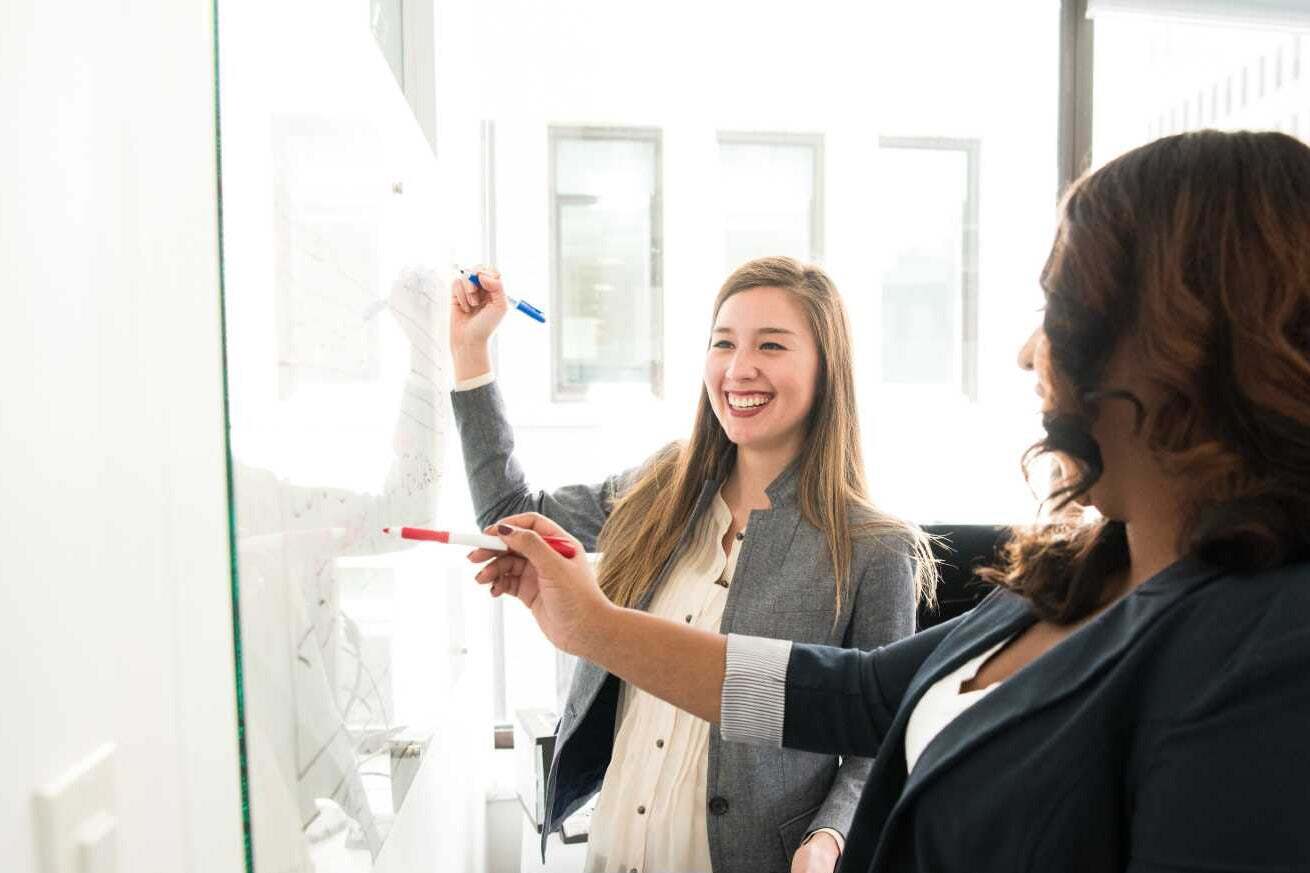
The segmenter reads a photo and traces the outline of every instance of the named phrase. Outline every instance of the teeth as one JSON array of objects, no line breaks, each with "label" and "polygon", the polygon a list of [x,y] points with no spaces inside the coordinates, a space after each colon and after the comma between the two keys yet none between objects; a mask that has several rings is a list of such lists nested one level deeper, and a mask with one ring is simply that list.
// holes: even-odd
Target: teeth
[{"label": "teeth", "polygon": [[729,395],[728,400],[730,407],[737,409],[744,409],[757,407],[766,404],[772,398],[768,395],[751,395],[745,396]]}]

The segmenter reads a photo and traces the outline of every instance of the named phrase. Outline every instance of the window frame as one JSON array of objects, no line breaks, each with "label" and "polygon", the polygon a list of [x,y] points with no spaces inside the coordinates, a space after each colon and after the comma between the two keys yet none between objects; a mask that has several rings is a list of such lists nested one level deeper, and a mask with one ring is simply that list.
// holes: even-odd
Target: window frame
[{"label": "window frame", "polygon": [[[513,748],[512,720],[508,705],[507,652],[504,602],[503,598],[493,598],[490,608],[490,647],[491,651],[493,748]],[[482,264],[497,264],[496,181],[495,146],[496,129],[494,121],[484,119],[480,125],[480,203]],[[497,371],[499,352],[498,342],[493,335],[491,352],[493,372]]]},{"label": "window frame", "polygon": [[981,138],[899,136],[879,136],[878,150],[890,149],[953,152],[963,153],[966,160],[965,211],[961,237],[960,322],[956,338],[960,355],[957,387],[971,403],[979,400],[979,358],[978,351],[980,264],[979,228],[980,222]]},{"label": "window frame", "polygon": [[394,67],[386,49],[378,42],[377,48],[394,77],[434,155],[437,151],[436,123],[435,0],[395,0],[400,21],[394,23],[400,43],[399,71]]},{"label": "window frame", "polygon": [[825,138],[823,133],[764,131],[720,130],[717,135],[717,144],[721,154],[723,145],[790,146],[807,146],[813,150],[809,231],[810,236],[807,260],[811,262],[819,262],[823,259],[825,222],[825,190],[824,177],[825,155]]},{"label": "window frame", "polygon": [[[651,364],[650,386],[657,402],[665,398],[665,290],[663,284],[664,205],[663,152],[663,128],[651,126],[552,125],[548,126],[548,160],[549,258],[551,312],[563,313],[562,248],[562,203],[558,186],[558,148],[561,141],[567,139],[600,141],[621,140],[650,143],[654,146],[653,194],[650,209],[651,236],[649,241],[650,271],[647,278],[652,290],[651,345],[660,357]],[[563,317],[558,316],[550,320],[551,404],[586,402],[586,392],[562,383]]]},{"label": "window frame", "polygon": [[1094,20],[1088,16],[1088,0],[1061,0],[1059,59],[1059,93],[1057,145],[1057,198],[1062,198],[1069,185],[1090,167],[1092,156],[1093,132],[1093,92]]}]

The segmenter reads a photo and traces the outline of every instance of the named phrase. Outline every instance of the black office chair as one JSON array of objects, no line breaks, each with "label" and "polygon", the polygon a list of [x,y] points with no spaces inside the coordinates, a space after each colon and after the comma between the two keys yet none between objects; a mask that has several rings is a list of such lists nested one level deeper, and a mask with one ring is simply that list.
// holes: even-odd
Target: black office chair
[{"label": "black office chair", "polygon": [[920,607],[918,614],[918,630],[923,630],[971,610],[993,587],[977,578],[974,571],[980,566],[995,563],[998,548],[1008,536],[1008,527],[998,526],[961,524],[957,525],[927,525],[922,528],[935,537],[933,549],[939,561],[940,582],[937,591],[938,605],[934,608]]}]

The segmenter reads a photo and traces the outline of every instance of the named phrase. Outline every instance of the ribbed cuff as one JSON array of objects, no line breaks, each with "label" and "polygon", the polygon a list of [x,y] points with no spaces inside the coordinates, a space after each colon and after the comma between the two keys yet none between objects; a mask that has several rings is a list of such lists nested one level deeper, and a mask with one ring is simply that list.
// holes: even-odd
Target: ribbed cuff
[{"label": "ribbed cuff", "polygon": [[469,391],[491,383],[494,379],[494,372],[490,371],[485,373],[465,380],[457,381],[453,387],[453,391],[458,392]]},{"label": "ribbed cuff", "polygon": [[780,747],[782,743],[785,703],[786,674],[792,646],[792,641],[728,634],[726,668],[721,705],[720,732],[724,740]]}]

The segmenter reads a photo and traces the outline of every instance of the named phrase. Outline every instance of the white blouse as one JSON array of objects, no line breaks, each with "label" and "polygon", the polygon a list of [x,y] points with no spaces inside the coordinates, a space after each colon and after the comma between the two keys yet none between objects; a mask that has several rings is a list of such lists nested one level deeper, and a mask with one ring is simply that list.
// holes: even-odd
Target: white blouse
[{"label": "white blouse", "polygon": [[918,701],[907,724],[904,742],[907,772],[911,772],[927,746],[945,727],[998,686],[998,682],[983,688],[965,692],[960,690],[962,684],[974,678],[985,661],[1008,642],[1007,638],[961,665],[955,670],[932,685]]},{"label": "white blouse", "polygon": [[[614,748],[590,827],[585,873],[656,873],[660,871],[710,873],[706,802],[710,724],[625,683],[622,688]],[[726,556],[720,543],[731,525],[731,511],[718,494],[697,533],[650,604],[649,613],[717,632],[731,581],[740,549],[741,536],[735,537]]]}]

